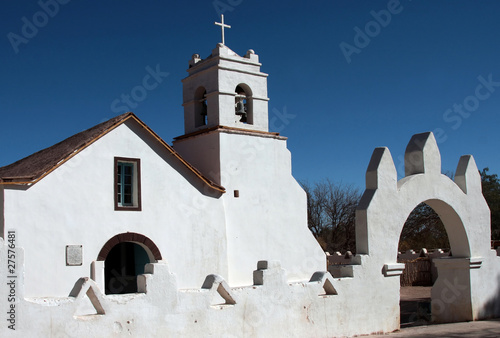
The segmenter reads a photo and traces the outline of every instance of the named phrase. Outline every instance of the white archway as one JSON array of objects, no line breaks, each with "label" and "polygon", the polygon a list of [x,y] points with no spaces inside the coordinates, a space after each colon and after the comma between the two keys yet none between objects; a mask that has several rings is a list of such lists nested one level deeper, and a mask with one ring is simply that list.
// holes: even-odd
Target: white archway
[{"label": "white archway", "polygon": [[482,195],[480,175],[474,160],[470,155],[462,156],[457,167],[454,181],[441,173],[441,158],[434,135],[430,133],[414,135],[407,146],[405,154],[405,177],[398,181],[397,174],[391,154],[387,148],[376,148],[369,164],[366,176],[366,189],[357,210],[356,223],[357,253],[369,257],[370,264],[374,264],[375,270],[381,271],[387,287],[393,295],[392,299],[399,299],[399,277],[395,283],[393,276],[400,276],[405,266],[397,263],[397,249],[400,235],[406,219],[413,209],[421,202],[425,202],[436,211],[446,228],[453,254],[451,258],[436,260],[439,276],[432,290],[432,314],[434,322],[448,322],[473,320],[481,317],[481,308],[489,295],[475,286],[487,271],[480,268],[484,260],[493,256],[490,247],[490,232],[489,209]]}]

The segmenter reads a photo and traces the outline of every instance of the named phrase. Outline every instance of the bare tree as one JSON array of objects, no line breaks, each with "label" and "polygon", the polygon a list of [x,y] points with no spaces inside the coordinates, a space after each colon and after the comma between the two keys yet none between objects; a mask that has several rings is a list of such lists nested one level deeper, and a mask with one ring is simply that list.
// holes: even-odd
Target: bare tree
[{"label": "bare tree", "polygon": [[424,203],[420,203],[410,214],[405,223],[400,237],[399,248],[398,250],[403,252],[409,249],[420,250],[421,248],[434,249],[440,248],[443,249],[450,248],[448,237],[442,221],[437,214],[431,207]]},{"label": "bare tree", "polygon": [[324,250],[332,252],[339,251],[344,252],[348,250],[355,252],[355,211],[361,196],[359,190],[351,185],[347,185],[340,183],[335,183],[326,179],[311,185],[306,182],[301,182],[308,198],[308,226]]},{"label": "bare tree", "polygon": [[[421,203],[411,212],[406,221],[400,235],[399,247],[398,250],[403,252],[409,249],[419,250],[423,248],[430,249],[435,249],[439,248],[444,249],[450,248],[448,236],[443,224],[437,213],[428,205],[424,203]],[[442,173],[453,180],[455,172],[448,170]]]}]

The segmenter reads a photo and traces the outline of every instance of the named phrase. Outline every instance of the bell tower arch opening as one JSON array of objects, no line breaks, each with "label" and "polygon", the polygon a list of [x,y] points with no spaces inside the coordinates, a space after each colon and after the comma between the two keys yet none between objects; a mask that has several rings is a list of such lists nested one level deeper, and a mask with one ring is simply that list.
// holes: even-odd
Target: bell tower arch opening
[{"label": "bell tower arch opening", "polygon": [[206,89],[201,85],[195,92],[194,102],[195,106],[194,112],[195,116],[194,115],[195,126],[198,127],[206,126],[208,123],[208,112],[207,93]]},{"label": "bell tower arch opening", "polygon": [[235,93],[235,115],[240,117],[236,119],[237,122],[241,122],[247,124],[253,124],[253,110],[252,93],[250,87],[244,84],[240,84],[236,86]]}]

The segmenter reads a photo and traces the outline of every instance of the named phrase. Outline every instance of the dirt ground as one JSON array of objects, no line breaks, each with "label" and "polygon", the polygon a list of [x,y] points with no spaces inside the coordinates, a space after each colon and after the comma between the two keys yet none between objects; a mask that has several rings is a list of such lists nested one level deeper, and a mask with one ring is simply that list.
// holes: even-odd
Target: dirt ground
[{"label": "dirt ground", "polygon": [[431,291],[432,287],[431,287],[410,286],[412,287],[401,287],[400,294],[400,299],[403,301],[430,301],[431,299]]},{"label": "dirt ground", "polygon": [[459,338],[463,338],[467,337],[474,338],[482,337],[487,338],[500,337],[500,319],[492,319],[492,320],[457,323],[422,326],[403,328],[402,330],[392,333],[384,335],[382,336],[397,337],[409,337],[413,338],[417,337],[434,338],[440,338],[445,337],[450,338],[454,337]]},{"label": "dirt ground", "polygon": [[402,287],[400,292],[401,300],[401,330],[396,332],[384,335],[392,337],[421,337],[430,338],[453,337],[461,338],[468,337],[500,337],[500,319],[481,321],[459,323],[435,325],[430,325],[431,287]]}]

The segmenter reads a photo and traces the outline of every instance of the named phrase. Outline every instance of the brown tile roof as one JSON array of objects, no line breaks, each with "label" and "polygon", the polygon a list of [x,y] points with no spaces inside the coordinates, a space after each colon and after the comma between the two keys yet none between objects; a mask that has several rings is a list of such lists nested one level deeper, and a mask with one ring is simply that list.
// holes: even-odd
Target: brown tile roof
[{"label": "brown tile roof", "polygon": [[76,151],[80,150],[87,145],[93,140],[111,127],[124,120],[129,114],[123,114],[70,137],[65,140],[50,147],[37,152],[29,156],[7,166],[0,168],[0,178],[4,181],[18,181],[29,182],[37,179],[56,166],[62,160],[67,158]]},{"label": "brown tile roof", "polygon": [[186,161],[169,145],[164,141],[143,122],[132,113],[130,112],[115,117],[107,121],[97,125],[89,129],[74,135],[50,147],[37,152],[29,156],[9,165],[0,168],[0,184],[34,184],[68,160],[94,142],[129,119],[133,119],[144,128],[171,153],[199,178],[206,184],[212,188],[220,192],[226,192],[223,187],[213,182],[204,176],[199,171]]}]

